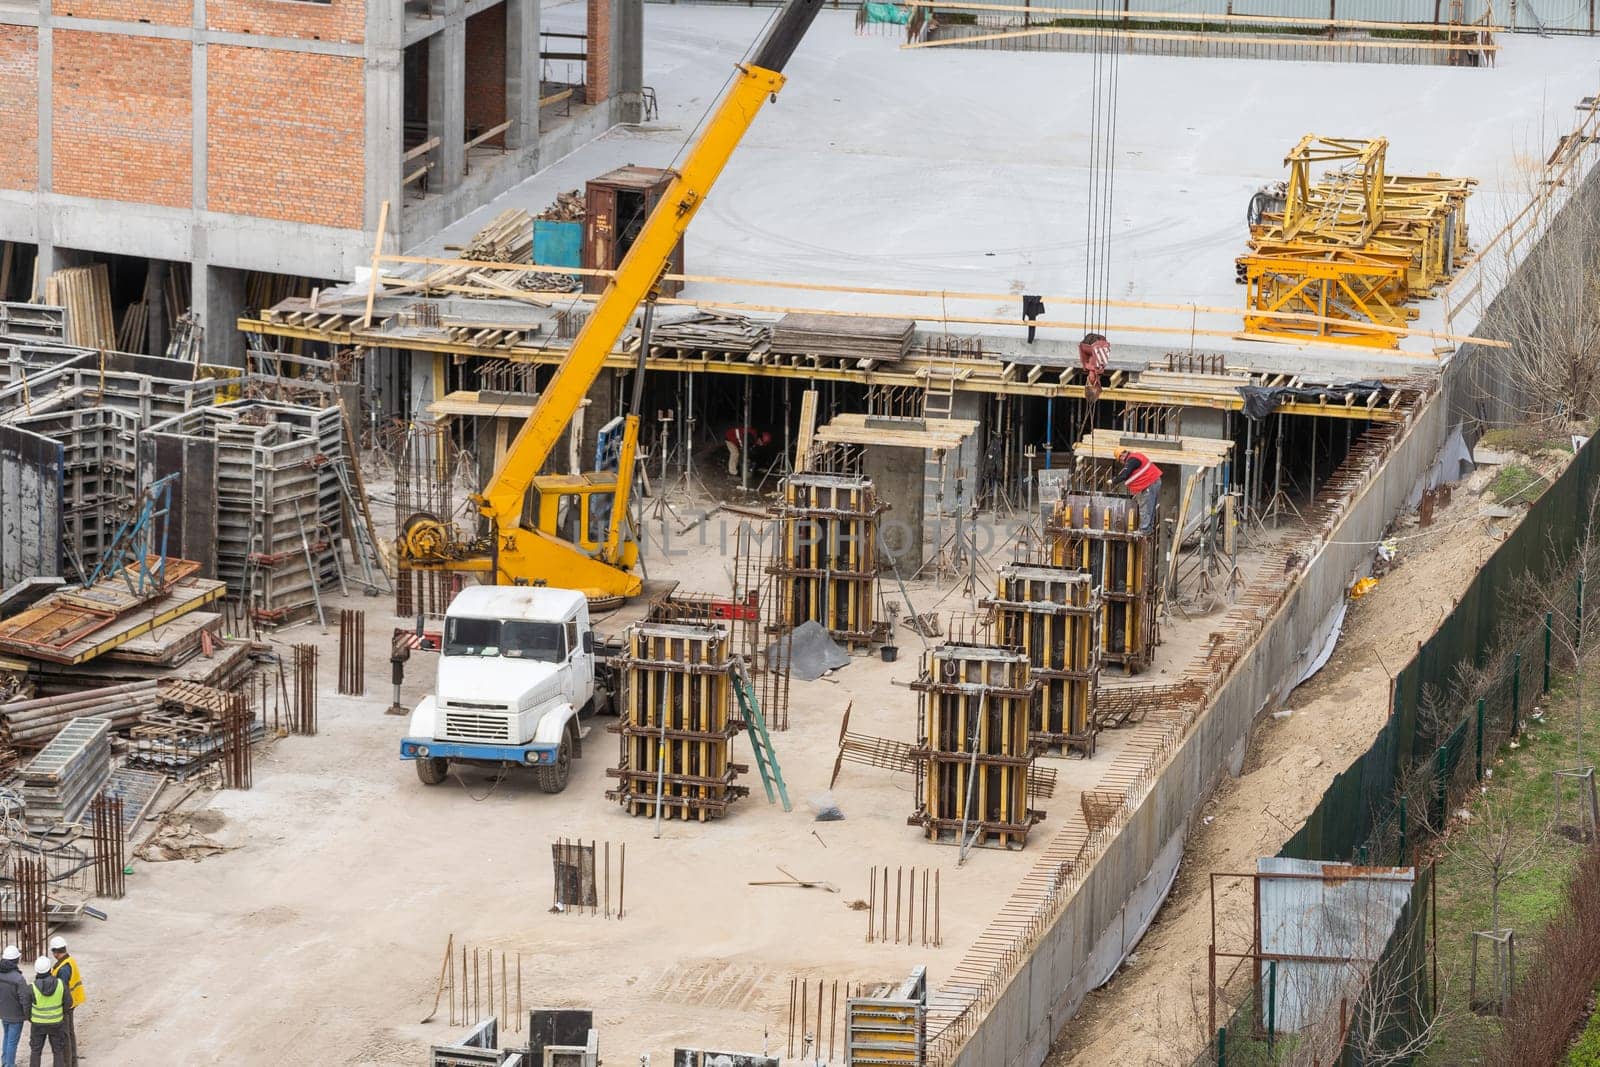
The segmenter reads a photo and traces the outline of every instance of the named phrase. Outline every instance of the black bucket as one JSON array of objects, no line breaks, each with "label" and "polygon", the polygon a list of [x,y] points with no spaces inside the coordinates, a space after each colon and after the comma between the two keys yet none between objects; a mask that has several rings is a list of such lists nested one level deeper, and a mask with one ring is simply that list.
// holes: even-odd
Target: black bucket
[{"label": "black bucket", "polygon": [[880,652],[881,660],[886,663],[895,662],[897,658],[898,651],[897,646],[887,644],[880,647]]}]

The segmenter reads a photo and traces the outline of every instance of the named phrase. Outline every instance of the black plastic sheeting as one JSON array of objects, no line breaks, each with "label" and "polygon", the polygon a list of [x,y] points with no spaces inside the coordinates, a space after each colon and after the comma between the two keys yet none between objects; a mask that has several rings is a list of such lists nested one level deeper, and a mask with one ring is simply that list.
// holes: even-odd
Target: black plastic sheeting
[{"label": "black plastic sheeting", "polygon": [[1320,403],[1324,400],[1342,405],[1354,397],[1355,404],[1366,405],[1376,394],[1381,404],[1387,392],[1387,387],[1380,381],[1364,380],[1337,385],[1288,387],[1239,386],[1238,390],[1244,400],[1244,413],[1251,419],[1260,420],[1271,414],[1281,405],[1295,401]]}]

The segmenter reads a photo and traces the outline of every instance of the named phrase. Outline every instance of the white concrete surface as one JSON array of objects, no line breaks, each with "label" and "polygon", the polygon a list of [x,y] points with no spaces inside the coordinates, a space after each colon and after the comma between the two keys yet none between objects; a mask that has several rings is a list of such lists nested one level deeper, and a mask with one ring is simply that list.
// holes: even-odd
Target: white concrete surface
[{"label": "white concrete surface", "polygon": [[[1006,53],[956,49],[902,50],[898,36],[855,35],[852,12],[824,10],[790,65],[788,87],[762,114],[689,230],[686,257],[690,273],[973,292],[1083,295],[1089,152],[1090,57],[1055,53]],[[1593,40],[1504,35],[1498,66],[1488,69],[1130,56],[1121,61],[1111,296],[1123,300],[1241,306],[1244,293],[1234,280],[1234,258],[1244,250],[1246,203],[1260,183],[1286,176],[1282,156],[1302,135],[1387,136],[1390,173],[1433,172],[1482,180],[1469,212],[1473,234],[1486,239],[1528,199],[1528,169],[1543,161],[1558,136],[1574,127],[1576,101],[1600,88],[1600,68]],[[423,251],[458,243],[507,206],[541,210],[561,191],[622,164],[667,165],[774,10],[648,4],[644,82],[657,91],[661,119],[640,128],[619,128],[552,165],[435,238]],[[936,317],[940,301],[694,284],[683,295],[763,304],[910,311]],[[1188,325],[1187,313],[1118,310],[1113,323]],[[948,303],[950,313],[1015,316],[1014,300]],[[582,7],[571,3],[543,9],[550,29],[581,21]],[[1047,300],[1050,318],[1077,318],[1077,308]],[[1423,327],[1443,321],[1436,301],[1423,306]]]}]

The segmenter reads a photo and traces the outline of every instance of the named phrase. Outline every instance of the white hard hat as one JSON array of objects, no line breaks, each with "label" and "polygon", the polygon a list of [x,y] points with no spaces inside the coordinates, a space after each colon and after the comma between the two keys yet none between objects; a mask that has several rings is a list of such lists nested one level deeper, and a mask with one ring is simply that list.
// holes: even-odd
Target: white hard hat
[{"label": "white hard hat", "polygon": [[52,962],[47,956],[41,956],[36,960],[35,969],[37,975],[45,975],[50,973],[52,968]]},{"label": "white hard hat", "polygon": [[62,936],[56,935],[49,940],[49,949],[53,951],[62,950],[66,948],[66,941]]},{"label": "white hard hat", "polygon": [[19,960],[21,955],[20,950],[16,945],[6,945],[0,954],[0,958],[9,961],[14,961]]}]

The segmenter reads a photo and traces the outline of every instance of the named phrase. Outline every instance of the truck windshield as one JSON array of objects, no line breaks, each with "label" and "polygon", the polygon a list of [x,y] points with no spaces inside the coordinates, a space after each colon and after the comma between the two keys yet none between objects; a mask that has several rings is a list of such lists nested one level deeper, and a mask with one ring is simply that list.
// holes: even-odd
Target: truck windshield
[{"label": "truck windshield", "polygon": [[456,617],[446,619],[444,655],[449,656],[477,656],[521,658],[553,663],[561,661],[563,650],[562,624],[549,622],[485,619]]}]

